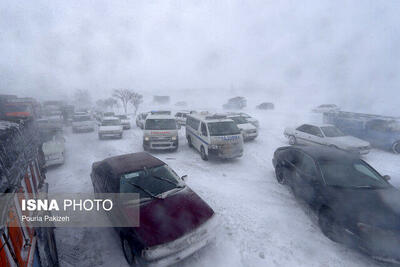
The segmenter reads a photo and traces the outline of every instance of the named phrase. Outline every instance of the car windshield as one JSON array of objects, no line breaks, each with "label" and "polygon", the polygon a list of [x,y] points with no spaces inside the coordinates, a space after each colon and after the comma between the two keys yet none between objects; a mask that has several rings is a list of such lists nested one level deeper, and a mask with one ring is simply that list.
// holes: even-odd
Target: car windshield
[{"label": "car windshield", "polygon": [[102,126],[117,126],[121,124],[120,122],[121,121],[116,119],[114,120],[106,120],[102,121]]},{"label": "car windshield", "polygon": [[28,106],[24,105],[8,105],[6,106],[5,107],[5,111],[6,113],[19,112],[27,112],[29,111]]},{"label": "car windshield", "polygon": [[321,129],[326,137],[337,137],[344,136],[346,135],[337,128],[333,126],[323,126],[325,127],[321,127]]},{"label": "car windshield", "polygon": [[171,191],[171,190],[184,187],[184,184],[179,176],[167,165],[160,166],[147,169],[133,172],[122,175],[120,182],[120,193],[139,193],[140,198],[145,198],[157,196],[165,192]]},{"label": "car windshield", "polygon": [[222,122],[214,122],[208,123],[208,125],[209,131],[211,136],[216,136],[231,135],[235,135],[240,134],[240,130],[237,126],[235,122],[231,121],[226,121]]},{"label": "car windshield", "polygon": [[145,129],[148,130],[173,130],[177,129],[176,126],[176,121],[173,119],[147,119],[146,122]]},{"label": "car windshield", "polygon": [[347,188],[383,188],[388,187],[388,184],[379,173],[378,173],[364,162],[358,159],[359,160],[347,161],[323,161],[319,162],[320,167],[325,181],[327,185],[331,186],[335,186]]},{"label": "car windshield", "polygon": [[239,116],[237,117],[233,117],[229,118],[231,119],[237,124],[244,124],[248,123],[247,119],[245,117]]},{"label": "car windshield", "polygon": [[91,120],[91,117],[87,115],[85,117],[85,115],[83,116],[74,116],[73,119],[74,122],[78,122],[89,121]]}]

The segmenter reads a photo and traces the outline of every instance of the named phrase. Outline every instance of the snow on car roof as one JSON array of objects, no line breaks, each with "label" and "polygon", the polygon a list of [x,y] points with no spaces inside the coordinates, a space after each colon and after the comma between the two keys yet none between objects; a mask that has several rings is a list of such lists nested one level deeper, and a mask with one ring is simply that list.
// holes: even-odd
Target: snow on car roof
[{"label": "snow on car roof", "polygon": [[160,115],[156,114],[149,114],[146,119],[175,119],[175,117],[171,115],[159,114]]},{"label": "snow on car roof", "polygon": [[107,165],[111,167],[113,173],[118,177],[123,174],[126,173],[142,170],[145,168],[152,168],[166,164],[164,162],[146,152],[140,152],[138,153],[134,153],[121,155],[108,158],[103,160]]}]

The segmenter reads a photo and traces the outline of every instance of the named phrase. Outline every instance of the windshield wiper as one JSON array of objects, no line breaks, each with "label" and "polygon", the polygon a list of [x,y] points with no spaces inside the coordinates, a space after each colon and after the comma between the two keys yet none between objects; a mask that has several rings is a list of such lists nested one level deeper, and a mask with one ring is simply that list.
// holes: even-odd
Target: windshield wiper
[{"label": "windshield wiper", "polygon": [[159,199],[163,199],[162,198],[157,196],[153,194],[149,191],[140,186],[133,183],[127,182],[127,184],[128,184],[135,187],[140,189],[140,190],[144,192],[153,198]]},{"label": "windshield wiper", "polygon": [[185,186],[181,185],[180,185],[169,180],[165,178],[157,176],[156,175],[150,174],[151,176],[157,179],[168,182],[168,183],[172,184],[177,187],[179,188],[183,188]]}]

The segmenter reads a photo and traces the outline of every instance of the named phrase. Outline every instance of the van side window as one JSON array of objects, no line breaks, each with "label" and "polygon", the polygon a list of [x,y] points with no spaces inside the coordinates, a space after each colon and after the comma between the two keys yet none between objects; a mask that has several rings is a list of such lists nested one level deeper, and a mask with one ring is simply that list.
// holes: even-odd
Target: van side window
[{"label": "van side window", "polygon": [[201,132],[203,136],[208,136],[207,129],[207,128],[205,124],[206,123],[201,123]]}]

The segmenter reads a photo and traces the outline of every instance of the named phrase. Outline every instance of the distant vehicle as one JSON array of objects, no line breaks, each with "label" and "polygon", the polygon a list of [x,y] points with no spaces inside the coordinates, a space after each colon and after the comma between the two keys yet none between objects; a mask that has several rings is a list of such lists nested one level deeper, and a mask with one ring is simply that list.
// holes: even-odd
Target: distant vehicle
[{"label": "distant vehicle", "polygon": [[21,103],[7,103],[3,105],[2,110],[3,111],[2,118],[6,120],[12,121],[25,120],[30,120],[35,118],[34,112],[31,106],[32,105]]},{"label": "distant vehicle", "polygon": [[258,131],[256,126],[249,122],[246,117],[238,114],[236,115],[228,115],[227,118],[231,119],[236,123],[237,127],[241,130],[243,137],[244,141],[254,140],[258,135]]},{"label": "distant vehicle", "polygon": [[238,115],[239,115],[245,118],[246,118],[247,121],[252,124],[257,128],[259,128],[259,121],[255,118],[246,113],[240,112],[239,113],[235,112],[231,112],[227,114]]},{"label": "distant vehicle", "polygon": [[179,125],[185,125],[186,123],[186,118],[189,113],[190,115],[190,112],[188,111],[180,111],[175,114],[175,116],[176,120]]},{"label": "distant vehicle", "polygon": [[192,147],[199,151],[203,160],[207,160],[212,157],[216,157],[226,159],[241,157],[243,154],[243,137],[240,130],[234,121],[223,116],[215,114],[213,115],[199,113],[201,114],[193,114],[187,115],[186,128],[186,139],[187,137],[189,147]]},{"label": "distant vehicle", "polygon": [[170,101],[170,97],[168,96],[159,96],[155,95],[154,97],[153,95],[153,102],[160,104],[168,104]]},{"label": "distant vehicle", "polygon": [[333,124],[347,134],[353,135],[357,137],[370,142],[372,146],[386,150],[388,150],[398,154],[400,153],[400,118],[396,117],[384,116],[367,114],[339,111],[341,112],[324,113],[324,121]]},{"label": "distant vehicle", "polygon": [[36,124],[40,132],[52,132],[54,131],[59,132],[63,131],[63,124],[62,119],[58,116],[52,116],[50,117],[44,117],[40,119],[36,120]]},{"label": "distant vehicle", "polygon": [[104,117],[98,129],[98,135],[99,139],[102,139],[106,137],[115,138],[120,138],[120,140],[123,136],[123,127],[119,118],[115,117]]},{"label": "distant vehicle", "polygon": [[113,112],[104,112],[102,117],[115,117],[115,113]]},{"label": "distant vehicle", "polygon": [[117,117],[121,120],[121,124],[122,124],[124,130],[131,129],[131,127],[130,118],[126,115],[116,115],[116,117]]},{"label": "distant vehicle", "polygon": [[48,167],[50,166],[63,164],[65,159],[65,138],[62,136],[58,134],[53,135],[49,134],[46,141],[45,139],[42,145],[42,150],[44,154],[45,158],[45,166]]},{"label": "distant vehicle", "polygon": [[[91,178],[95,193],[139,193],[139,227],[125,227],[116,229],[121,240],[123,252],[128,263],[132,266],[168,266],[175,264],[194,253],[214,240],[219,222],[212,208],[188,186],[184,182],[185,176],[179,177],[172,168],[160,160],[143,151],[142,153],[127,154],[109,158],[93,163],[92,167]],[[127,219],[135,220],[128,206],[123,209],[118,207],[117,214],[124,214]]]},{"label": "distant vehicle", "polygon": [[400,224],[400,213],[398,207],[400,200],[399,191],[388,182],[389,176],[383,176],[368,164],[355,155],[324,147],[308,146],[292,146],[279,148],[274,152],[273,161],[277,181],[281,184],[287,184],[298,198],[303,199],[318,215],[318,223],[321,230],[331,240],[342,243],[352,247],[358,248],[377,259],[393,262],[400,260],[400,250],[398,245]]},{"label": "distant vehicle", "polygon": [[227,103],[223,105],[223,109],[242,109],[247,106],[247,102],[246,98],[238,96],[239,97],[236,97],[229,99]]},{"label": "distant vehicle", "polygon": [[320,145],[327,146],[345,151],[362,155],[369,153],[370,149],[370,144],[367,142],[352,136],[346,135],[333,125],[326,124],[318,125],[308,124],[304,124],[294,128],[286,128],[284,132],[285,137],[289,138],[289,144],[293,145],[297,144],[316,145]]},{"label": "distant vehicle", "polygon": [[174,117],[170,115],[148,115],[146,119],[145,124],[143,131],[143,146],[144,150],[151,150],[149,149],[158,150],[170,150],[175,151],[178,149],[179,143],[178,131],[179,127]]},{"label": "distant vehicle", "polygon": [[340,109],[339,107],[334,104],[323,104],[313,109],[312,112],[317,113],[334,112],[339,111]]},{"label": "distant vehicle", "polygon": [[155,111],[150,111],[150,114],[153,115],[170,115],[172,114],[171,111],[165,110],[153,110]]},{"label": "distant vehicle", "polygon": [[274,109],[274,104],[270,102],[264,102],[256,106],[257,109],[264,110],[270,110]]},{"label": "distant vehicle", "polygon": [[90,132],[95,130],[95,124],[92,118],[89,114],[85,113],[87,114],[74,113],[76,114],[72,117],[72,130],[74,133],[77,132]]},{"label": "distant vehicle", "polygon": [[187,102],[183,101],[178,101],[180,102],[176,102],[175,105],[175,106],[182,107],[186,107],[187,106]]},{"label": "distant vehicle", "polygon": [[144,128],[144,126],[146,118],[149,114],[148,112],[144,112],[146,113],[141,113],[137,115],[136,120],[136,126],[142,129]]}]

